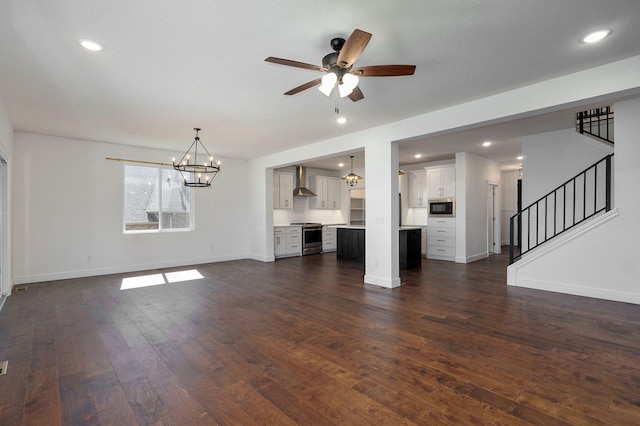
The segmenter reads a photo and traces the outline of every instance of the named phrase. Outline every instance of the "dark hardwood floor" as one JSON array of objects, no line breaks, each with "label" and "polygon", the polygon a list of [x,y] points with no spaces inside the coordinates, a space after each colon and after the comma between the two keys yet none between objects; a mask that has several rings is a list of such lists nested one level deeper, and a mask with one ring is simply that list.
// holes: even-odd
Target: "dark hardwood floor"
[{"label": "dark hardwood floor", "polygon": [[362,285],[362,265],[336,260],[335,253],[285,259],[270,264],[246,260],[146,272],[157,275],[180,269],[197,269],[205,278],[150,287],[121,290],[122,279],[145,273],[107,276],[28,285],[26,290],[14,291],[0,314],[0,361],[9,360],[7,374],[0,377],[0,425],[11,425],[260,424],[265,425],[324,424],[351,425],[523,424],[624,425],[640,424],[640,306],[516,288],[506,287],[506,254],[466,265],[424,260],[421,268],[401,271],[404,286],[394,290]]}]

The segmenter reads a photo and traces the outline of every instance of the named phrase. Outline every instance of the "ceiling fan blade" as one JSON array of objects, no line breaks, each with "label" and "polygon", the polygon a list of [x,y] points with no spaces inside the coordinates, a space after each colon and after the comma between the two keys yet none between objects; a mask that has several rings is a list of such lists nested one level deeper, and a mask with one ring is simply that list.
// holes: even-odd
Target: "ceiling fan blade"
[{"label": "ceiling fan blade", "polygon": [[378,65],[376,66],[368,66],[355,68],[350,72],[353,74],[364,77],[379,77],[394,76],[413,75],[416,67],[415,65]]},{"label": "ceiling fan blade", "polygon": [[360,100],[364,98],[364,96],[362,92],[358,86],[356,86],[353,90],[351,94],[348,95],[348,97],[351,101],[355,102]]},{"label": "ceiling fan blade", "polygon": [[316,79],[308,82],[290,90],[289,91],[284,93],[286,95],[293,95],[310,88],[320,84],[321,82],[321,77]]},{"label": "ceiling fan blade", "polygon": [[355,29],[354,31],[345,42],[339,54],[337,61],[337,65],[346,68],[351,67],[370,41],[372,34],[358,29]]},{"label": "ceiling fan blade", "polygon": [[326,71],[323,67],[316,65],[285,59],[273,57],[268,57],[264,61],[282,65],[289,66],[306,69],[320,71]]}]

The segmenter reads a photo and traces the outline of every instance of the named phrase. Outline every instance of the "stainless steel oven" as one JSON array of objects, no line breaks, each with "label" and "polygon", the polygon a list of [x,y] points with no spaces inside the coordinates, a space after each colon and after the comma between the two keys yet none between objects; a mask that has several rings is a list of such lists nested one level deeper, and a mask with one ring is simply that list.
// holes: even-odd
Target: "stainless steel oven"
[{"label": "stainless steel oven", "polygon": [[291,225],[302,225],[302,231],[303,237],[302,254],[304,255],[317,254],[322,253],[322,224],[318,223],[291,223]]}]

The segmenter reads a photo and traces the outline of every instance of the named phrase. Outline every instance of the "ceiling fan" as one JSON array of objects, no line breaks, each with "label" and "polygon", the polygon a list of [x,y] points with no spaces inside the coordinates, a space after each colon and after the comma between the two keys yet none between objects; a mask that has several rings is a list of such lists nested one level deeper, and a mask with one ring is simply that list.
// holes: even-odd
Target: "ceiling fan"
[{"label": "ceiling fan", "polygon": [[348,97],[354,102],[363,99],[364,95],[358,86],[358,77],[381,77],[413,75],[416,65],[379,65],[359,67],[354,68],[353,65],[370,41],[372,34],[361,30],[355,29],[348,39],[335,38],[331,40],[331,46],[334,51],[323,58],[321,66],[285,59],[273,57],[267,57],[265,61],[278,64],[317,71],[326,73],[323,77],[307,82],[284,93],[286,95],[293,95],[320,84],[319,90],[329,97],[337,83],[340,97]]}]

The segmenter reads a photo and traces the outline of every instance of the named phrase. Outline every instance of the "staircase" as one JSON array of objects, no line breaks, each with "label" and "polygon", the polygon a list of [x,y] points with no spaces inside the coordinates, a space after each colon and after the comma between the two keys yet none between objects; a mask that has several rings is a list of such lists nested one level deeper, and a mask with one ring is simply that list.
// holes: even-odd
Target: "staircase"
[{"label": "staircase", "polygon": [[[524,254],[600,213],[612,210],[612,153],[587,168],[520,211],[510,218],[509,264],[511,264],[520,259]],[[576,114],[576,131],[613,146],[613,107],[608,106],[580,112]]]},{"label": "staircase", "polygon": [[613,126],[613,116],[614,118],[613,106],[607,106],[605,107],[597,108],[579,112],[576,115],[576,131],[580,133],[594,138],[601,141],[612,144],[614,143]]}]

